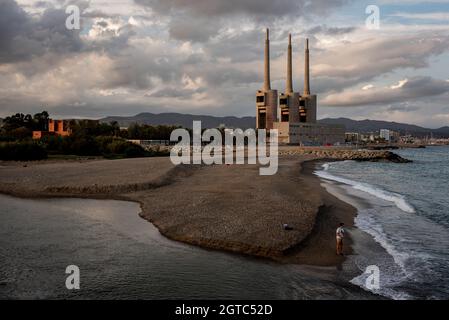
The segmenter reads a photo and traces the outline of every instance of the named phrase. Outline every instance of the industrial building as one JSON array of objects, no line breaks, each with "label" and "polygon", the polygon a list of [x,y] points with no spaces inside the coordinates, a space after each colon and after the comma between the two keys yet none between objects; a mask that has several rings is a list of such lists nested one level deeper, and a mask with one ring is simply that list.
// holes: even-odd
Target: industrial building
[{"label": "industrial building", "polygon": [[300,93],[293,90],[293,78],[292,39],[290,34],[289,37],[287,60],[286,85],[285,92],[278,95],[278,91],[271,88],[270,71],[270,48],[269,31],[267,28],[265,43],[264,70],[264,84],[261,90],[258,90],[256,94],[256,129],[277,129],[279,134],[279,143],[284,144],[307,145],[336,145],[345,143],[345,130],[344,126],[317,124],[317,95],[311,93],[310,86],[310,71],[309,42],[306,38],[304,66],[304,90],[302,96]]}]

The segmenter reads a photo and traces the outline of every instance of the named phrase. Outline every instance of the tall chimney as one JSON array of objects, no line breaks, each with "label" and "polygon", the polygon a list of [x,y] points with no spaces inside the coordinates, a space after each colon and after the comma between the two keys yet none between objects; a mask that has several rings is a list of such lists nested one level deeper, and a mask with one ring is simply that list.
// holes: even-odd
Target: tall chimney
[{"label": "tall chimney", "polygon": [[309,71],[309,41],[310,40],[306,39],[305,57],[305,61],[304,88],[304,95],[310,95],[310,90]]},{"label": "tall chimney", "polygon": [[287,70],[286,89],[286,93],[291,93],[293,92],[292,79],[292,49],[291,38],[291,34],[289,34],[288,54],[287,61]]},{"label": "tall chimney", "polygon": [[266,31],[265,50],[265,58],[264,65],[265,63],[264,78],[264,91],[268,91],[271,90],[270,77],[270,62],[269,43],[269,30],[267,27]]}]

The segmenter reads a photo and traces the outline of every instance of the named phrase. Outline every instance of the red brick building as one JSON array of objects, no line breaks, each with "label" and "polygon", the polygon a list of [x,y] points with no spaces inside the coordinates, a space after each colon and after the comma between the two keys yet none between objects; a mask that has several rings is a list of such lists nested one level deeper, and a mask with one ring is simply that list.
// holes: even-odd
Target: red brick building
[{"label": "red brick building", "polygon": [[48,131],[33,131],[33,139],[39,139],[45,136],[69,136],[72,132],[70,128],[70,121],[68,120],[57,120],[49,119],[48,122]]}]

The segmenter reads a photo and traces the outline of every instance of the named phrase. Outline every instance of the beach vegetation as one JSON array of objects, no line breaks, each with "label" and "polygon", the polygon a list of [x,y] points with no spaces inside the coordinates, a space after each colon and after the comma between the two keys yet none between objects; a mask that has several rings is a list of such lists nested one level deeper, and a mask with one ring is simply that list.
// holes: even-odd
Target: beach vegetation
[{"label": "beach vegetation", "polygon": [[[101,156],[112,159],[119,158],[164,156],[168,156],[169,152],[157,146],[146,150],[139,145],[127,140],[169,140],[171,132],[178,126],[160,125],[156,126],[133,124],[128,128],[120,128],[118,122],[112,121],[108,123],[84,119],[69,120],[70,135],[66,136],[50,135],[44,135],[37,141],[32,139],[33,131],[48,131],[48,123],[50,116],[48,112],[44,111],[33,115],[18,113],[4,118],[0,126],[0,143],[4,144],[3,154],[11,152],[11,155],[3,155],[1,159],[34,160],[45,158],[47,154],[51,156]],[[26,150],[32,150],[34,147],[37,155],[32,155]]]},{"label": "beach vegetation", "polygon": [[0,142],[0,160],[24,161],[27,160],[41,160],[47,158],[47,152],[45,148],[42,144],[30,141],[28,142]]}]

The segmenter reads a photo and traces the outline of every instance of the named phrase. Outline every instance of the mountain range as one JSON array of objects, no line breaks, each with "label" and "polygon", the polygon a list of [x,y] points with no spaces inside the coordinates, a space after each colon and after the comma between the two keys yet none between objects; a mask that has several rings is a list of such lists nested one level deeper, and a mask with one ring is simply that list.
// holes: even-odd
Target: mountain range
[{"label": "mountain range", "polygon": [[[117,121],[121,127],[127,127],[133,123],[153,125],[178,125],[187,128],[191,128],[193,120],[200,120],[203,128],[215,128],[223,125],[227,127],[246,129],[255,127],[255,117],[232,117],[234,116],[221,117],[202,115],[198,115],[175,113],[162,113],[158,114],[150,113],[141,113],[134,116],[110,116],[99,120],[103,122]],[[346,132],[355,132],[362,133],[379,132],[380,129],[387,129],[397,131],[402,135],[412,135],[418,137],[424,137],[432,135],[437,138],[449,138],[449,126],[442,127],[437,129],[424,128],[416,125],[401,123],[376,120],[354,120],[347,118],[325,118],[317,121],[323,124],[337,124],[346,126]]]}]

